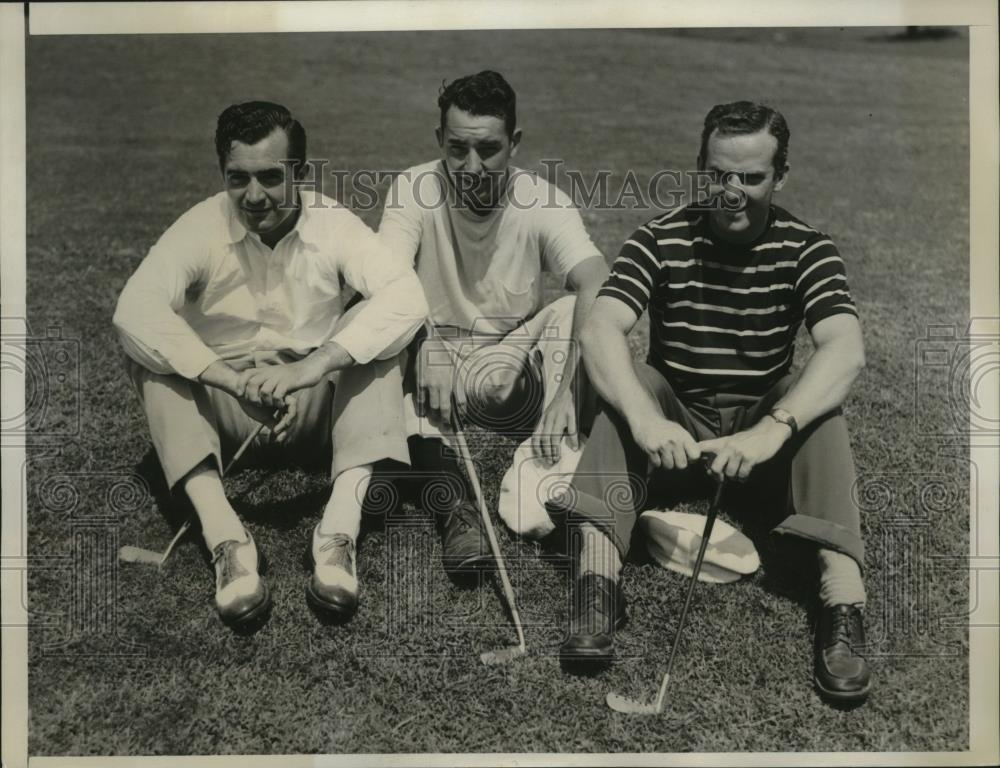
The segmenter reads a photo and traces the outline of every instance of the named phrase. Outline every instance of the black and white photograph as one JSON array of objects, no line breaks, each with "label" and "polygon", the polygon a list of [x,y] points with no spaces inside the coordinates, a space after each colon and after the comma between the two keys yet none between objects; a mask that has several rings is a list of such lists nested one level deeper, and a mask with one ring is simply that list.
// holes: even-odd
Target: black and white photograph
[{"label": "black and white photograph", "polygon": [[998,481],[1000,366],[997,235],[997,7],[969,0],[944,13],[918,1],[862,14],[863,4],[783,13],[758,5],[473,2],[11,4],[3,7],[2,356],[4,765],[142,765],[145,759],[231,756],[246,765],[990,764],[998,761]]}]

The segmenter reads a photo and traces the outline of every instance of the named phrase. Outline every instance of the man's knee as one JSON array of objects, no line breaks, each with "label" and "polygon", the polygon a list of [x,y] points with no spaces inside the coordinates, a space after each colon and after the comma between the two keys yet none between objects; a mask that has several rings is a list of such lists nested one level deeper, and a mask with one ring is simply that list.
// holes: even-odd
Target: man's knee
[{"label": "man's knee", "polygon": [[516,370],[511,366],[506,366],[499,362],[495,362],[491,365],[483,366],[479,371],[473,370],[465,383],[467,396],[485,407],[492,408],[502,406],[510,401],[518,387],[521,375],[521,370]]}]

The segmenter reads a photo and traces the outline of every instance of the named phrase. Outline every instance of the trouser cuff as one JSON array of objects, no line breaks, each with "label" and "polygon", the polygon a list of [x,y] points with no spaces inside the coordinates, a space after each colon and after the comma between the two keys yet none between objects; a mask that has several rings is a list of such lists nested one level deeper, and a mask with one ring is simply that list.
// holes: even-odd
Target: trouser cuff
[{"label": "trouser cuff", "polygon": [[[621,522],[615,516],[611,516],[604,501],[575,488],[571,488],[545,504],[549,510],[565,513],[567,522],[567,536],[571,536],[574,526],[584,522],[593,525],[606,535],[614,544],[618,550],[622,561],[624,561],[629,551],[630,537],[628,541],[622,537]],[[567,551],[572,555],[573,549],[567,546]]]},{"label": "trouser cuff", "polygon": [[860,537],[846,528],[830,521],[793,513],[773,529],[773,533],[797,536],[817,543],[825,547],[842,553],[854,559],[863,572],[864,566],[864,546]]}]

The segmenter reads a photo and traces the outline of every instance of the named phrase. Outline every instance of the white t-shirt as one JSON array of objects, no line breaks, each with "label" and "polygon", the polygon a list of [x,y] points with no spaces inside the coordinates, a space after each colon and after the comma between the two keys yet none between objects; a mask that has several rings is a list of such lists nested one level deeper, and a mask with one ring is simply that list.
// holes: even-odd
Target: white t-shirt
[{"label": "white t-shirt", "polygon": [[512,167],[502,204],[484,217],[459,204],[443,163],[439,160],[410,168],[398,176],[389,191],[379,231],[385,252],[414,265],[429,304],[431,318],[436,324],[489,334],[505,334],[538,311],[543,304],[542,270],[558,274],[563,281],[576,265],[593,256],[600,256],[569,196],[536,174]]}]

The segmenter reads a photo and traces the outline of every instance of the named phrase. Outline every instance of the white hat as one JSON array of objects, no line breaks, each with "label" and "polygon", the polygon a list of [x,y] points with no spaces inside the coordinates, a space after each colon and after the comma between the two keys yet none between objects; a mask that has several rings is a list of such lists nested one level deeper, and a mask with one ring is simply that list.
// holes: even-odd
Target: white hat
[{"label": "white hat", "polygon": [[560,460],[551,466],[547,466],[533,453],[530,437],[515,450],[512,465],[505,474],[501,482],[498,503],[498,513],[506,525],[514,532],[524,537],[534,539],[540,538],[551,532],[555,527],[545,507],[545,503],[565,491],[573,476],[582,453],[582,447],[578,450],[571,449],[564,438],[560,446]]},{"label": "white hat", "polygon": [[[641,514],[638,521],[645,536],[647,548],[653,559],[665,568],[690,576],[700,547],[706,519],[704,515],[667,510],[647,510]],[[717,518],[712,531],[699,575],[699,581],[714,583],[730,583],[756,571],[760,566],[759,556],[749,538],[724,521]]]}]

